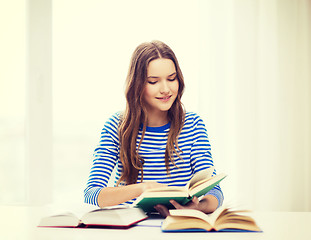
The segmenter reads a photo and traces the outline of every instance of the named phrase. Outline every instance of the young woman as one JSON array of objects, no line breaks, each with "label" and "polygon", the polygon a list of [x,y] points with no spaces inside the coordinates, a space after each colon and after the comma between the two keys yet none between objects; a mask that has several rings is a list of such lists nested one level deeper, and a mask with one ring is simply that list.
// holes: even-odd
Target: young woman
[{"label": "young woman", "polygon": [[[164,185],[177,186],[185,186],[195,173],[213,166],[210,146],[205,126],[201,118],[195,113],[185,112],[182,105],[181,100],[184,88],[184,79],[176,57],[172,50],[165,43],[158,41],[140,44],[133,53],[127,77],[126,98],[127,102],[125,112],[114,114],[106,123],[101,133],[100,143],[95,150],[93,164],[86,188],[84,192],[85,202],[103,207],[125,203],[130,204],[147,189],[160,187]],[[192,202],[183,207],[172,199],[171,203],[177,208],[195,208],[207,213],[212,212],[223,203],[223,195],[220,187],[216,186],[201,199],[194,198]],[[107,187],[108,180],[116,166],[115,187]],[[158,204],[155,208],[163,215],[167,215],[169,211],[163,206]]]}]

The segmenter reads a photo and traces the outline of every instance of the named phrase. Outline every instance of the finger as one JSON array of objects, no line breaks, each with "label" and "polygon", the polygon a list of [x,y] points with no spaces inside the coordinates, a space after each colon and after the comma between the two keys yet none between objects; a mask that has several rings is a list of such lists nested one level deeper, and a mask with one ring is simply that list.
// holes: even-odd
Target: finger
[{"label": "finger", "polygon": [[164,217],[166,217],[170,215],[169,210],[163,205],[159,204],[153,207],[161,214],[159,215],[162,215]]},{"label": "finger", "polygon": [[176,209],[180,209],[184,208],[184,207],[174,200],[170,200],[170,202]]}]

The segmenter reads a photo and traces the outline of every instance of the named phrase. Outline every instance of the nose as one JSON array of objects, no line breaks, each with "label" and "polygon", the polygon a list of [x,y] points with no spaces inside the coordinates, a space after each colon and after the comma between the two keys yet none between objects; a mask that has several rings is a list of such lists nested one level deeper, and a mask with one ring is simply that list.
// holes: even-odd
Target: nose
[{"label": "nose", "polygon": [[160,90],[161,94],[168,94],[170,90],[167,82],[166,81],[162,81]]}]

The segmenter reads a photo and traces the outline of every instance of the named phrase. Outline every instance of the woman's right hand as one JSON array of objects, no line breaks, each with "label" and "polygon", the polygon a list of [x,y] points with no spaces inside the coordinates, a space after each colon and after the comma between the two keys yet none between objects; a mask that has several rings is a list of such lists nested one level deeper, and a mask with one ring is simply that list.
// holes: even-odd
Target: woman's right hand
[{"label": "woman's right hand", "polygon": [[140,183],[142,186],[142,192],[147,191],[145,190],[157,188],[166,187],[167,185],[159,183],[154,181],[149,181],[151,182],[146,182]]},{"label": "woman's right hand", "polygon": [[146,182],[116,187],[106,187],[102,189],[101,190],[98,196],[98,203],[101,208],[104,207],[117,205],[123,203],[139,196],[145,191],[148,189],[158,188],[167,186],[168,185],[158,183],[154,181],[149,181],[151,182]]}]

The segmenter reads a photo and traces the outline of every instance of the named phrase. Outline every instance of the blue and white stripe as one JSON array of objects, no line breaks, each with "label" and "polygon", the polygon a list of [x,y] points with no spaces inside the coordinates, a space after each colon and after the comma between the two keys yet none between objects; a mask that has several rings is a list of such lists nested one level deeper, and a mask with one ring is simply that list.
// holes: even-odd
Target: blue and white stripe
[{"label": "blue and white stripe", "polygon": [[[170,175],[167,175],[164,158],[168,132],[170,127],[169,123],[161,127],[147,127],[145,135],[139,150],[139,153],[145,161],[143,171],[143,182],[156,181],[171,186],[185,186],[195,173],[213,166],[213,161],[211,153],[211,147],[208,138],[206,128],[202,120],[197,114],[187,112],[185,118],[185,122],[178,139],[178,145],[182,152],[181,154],[182,160],[175,156],[175,166],[170,163]],[[115,113],[106,123],[102,131],[99,144],[94,152],[94,156],[93,163],[87,185],[84,191],[85,202],[91,204],[98,205],[97,199],[98,195],[102,188],[106,187],[111,176],[113,170],[116,166],[115,185],[122,174],[122,165],[119,158],[119,148],[118,127],[120,115]],[[218,200],[220,206],[223,201],[223,193],[218,185],[207,194],[213,194]],[[142,128],[137,136],[137,147],[140,141],[142,133]],[[139,174],[137,183],[141,181],[141,174]],[[126,202],[130,204],[136,199]]]}]

